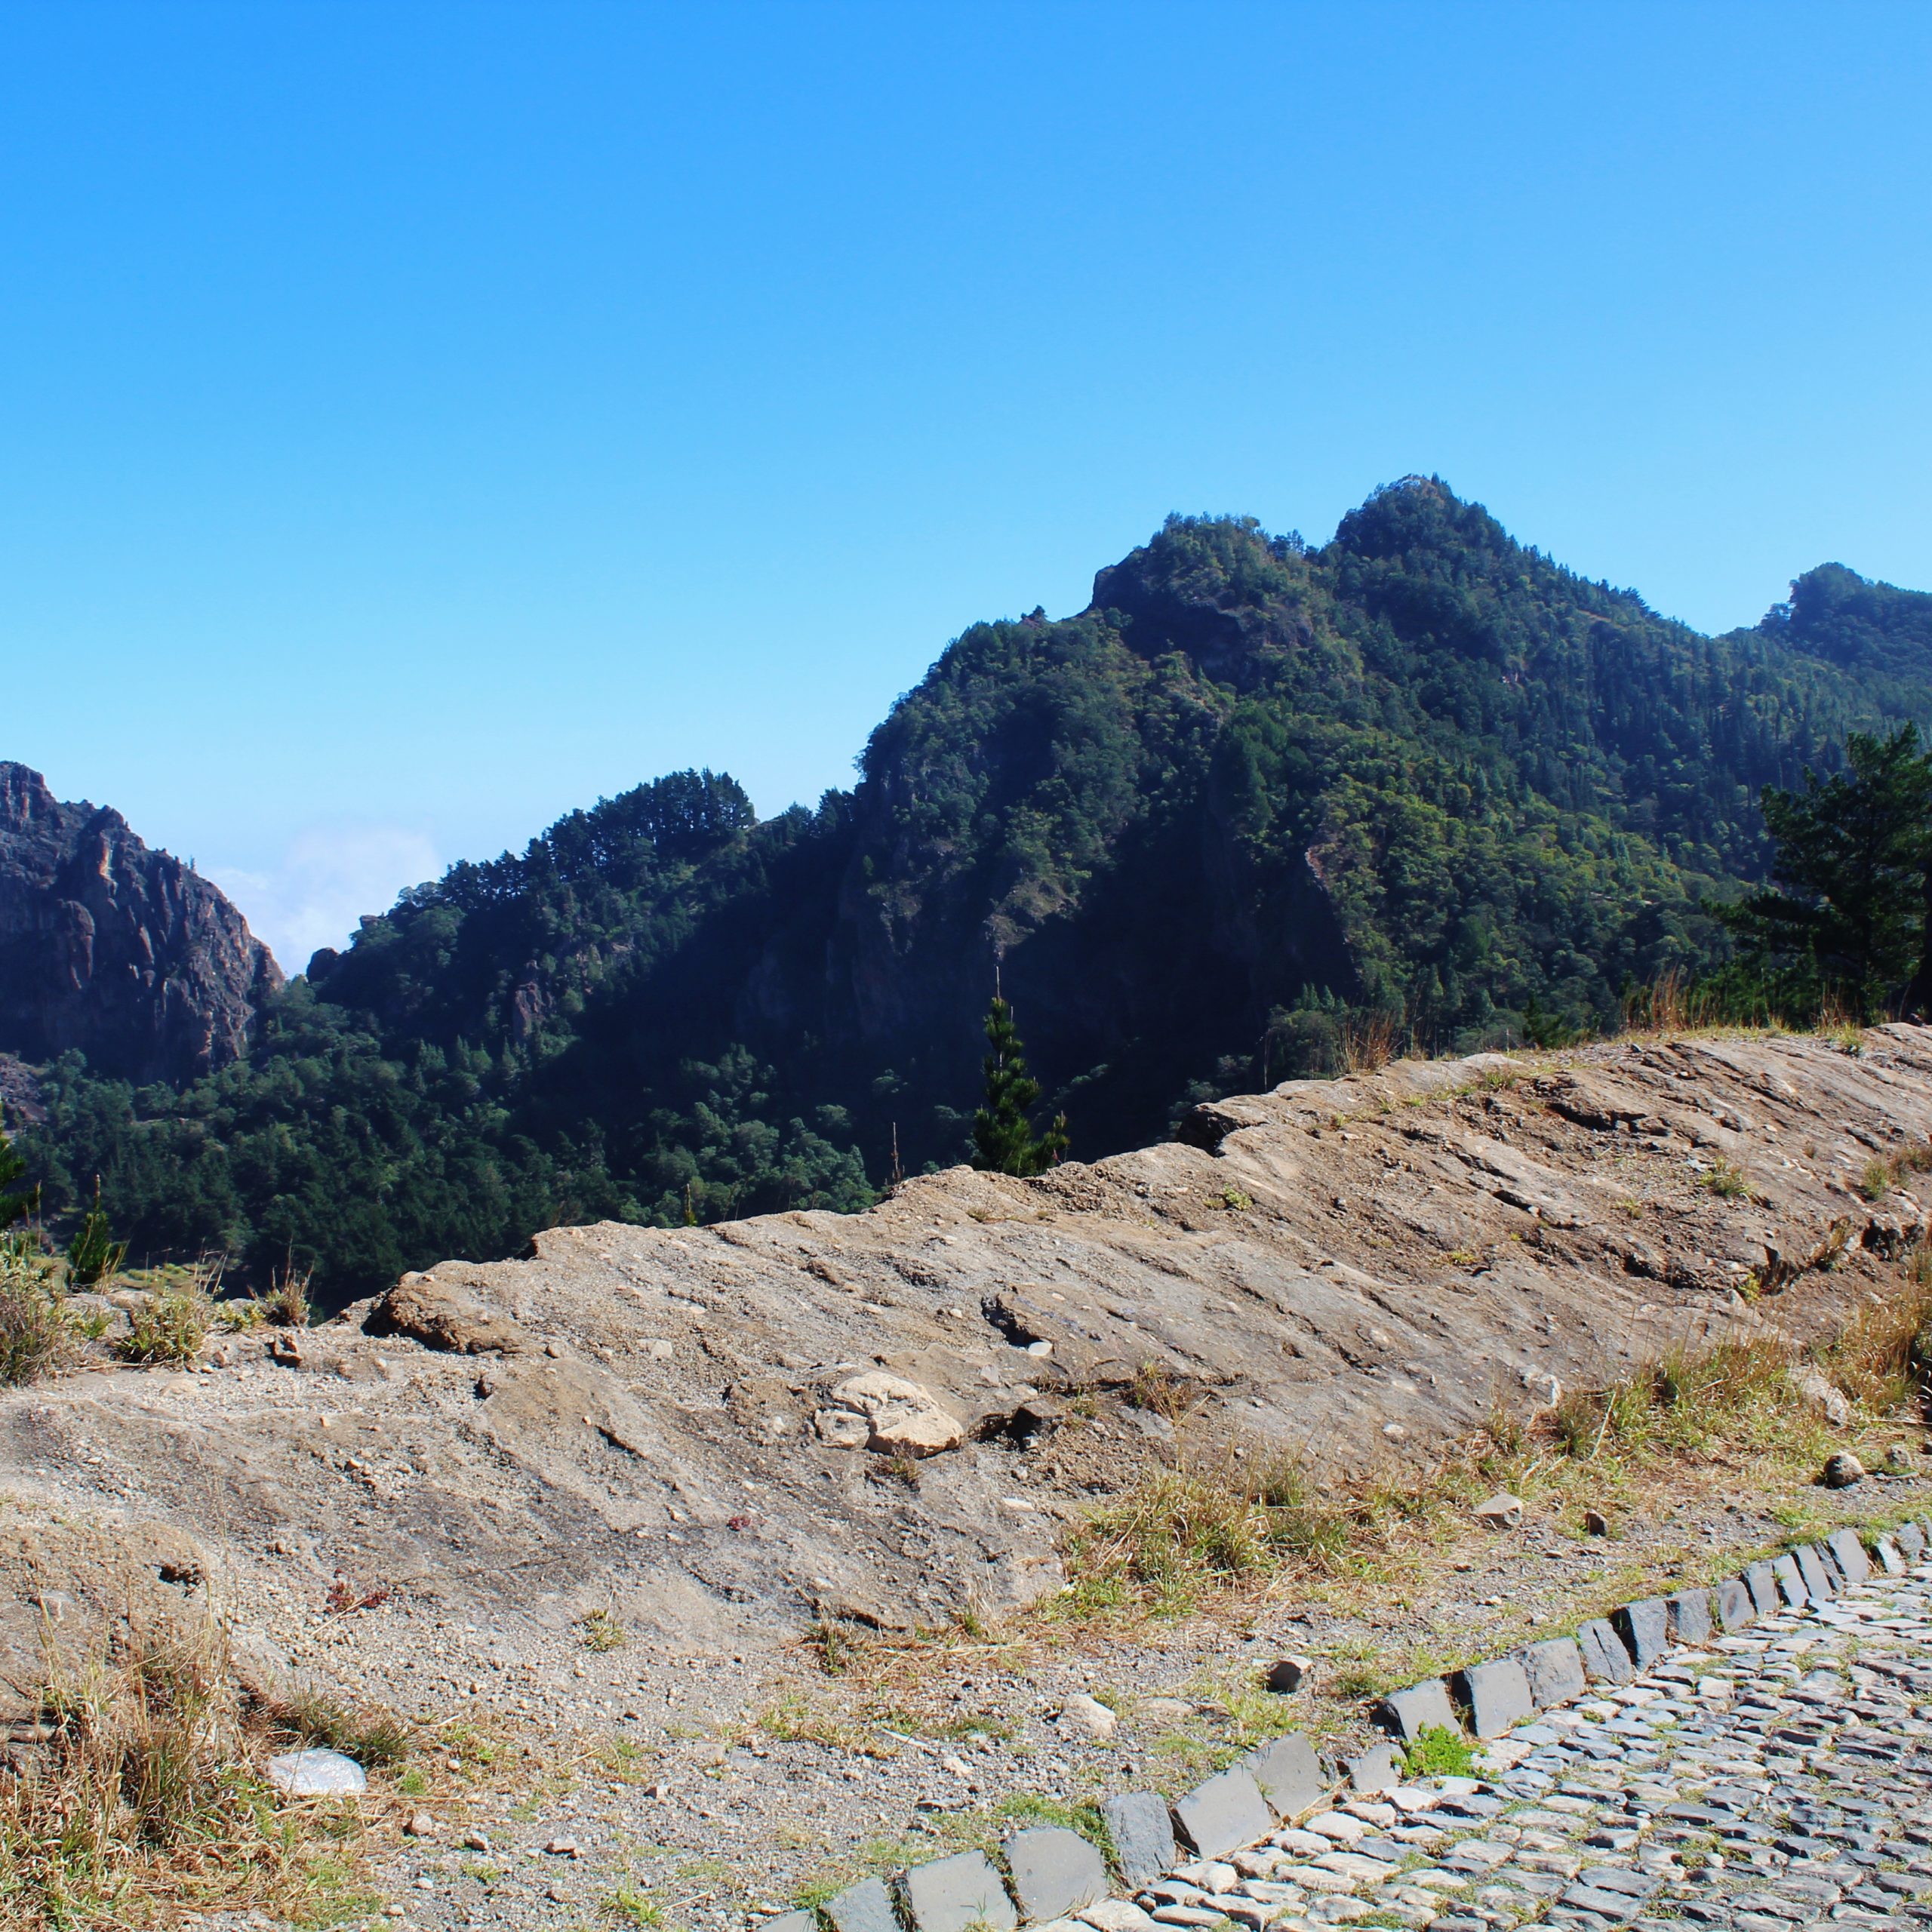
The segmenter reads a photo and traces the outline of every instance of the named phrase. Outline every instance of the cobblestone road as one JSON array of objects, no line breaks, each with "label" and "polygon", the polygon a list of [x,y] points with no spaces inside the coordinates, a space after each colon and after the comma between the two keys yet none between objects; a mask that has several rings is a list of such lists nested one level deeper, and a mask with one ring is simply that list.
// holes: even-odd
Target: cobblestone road
[{"label": "cobblestone road", "polygon": [[1357,1923],[1449,1932],[1495,1932],[1534,1921],[1590,1932],[1630,1922],[1686,1932],[1780,1932],[1822,1920],[1862,1927],[1932,1927],[1932,1565],[1876,1579],[1821,1607],[1774,1616],[1706,1651],[1684,1651],[1614,1693],[1546,1716],[1513,1736],[1530,1752],[1494,1780],[1435,1780],[1339,1805],[1227,1863],[1195,1863],[1140,1897],[1140,1912],[1117,1901],[1081,1915],[1108,1932],[1152,1932],[1145,1914],[1167,1925],[1296,1927]]}]

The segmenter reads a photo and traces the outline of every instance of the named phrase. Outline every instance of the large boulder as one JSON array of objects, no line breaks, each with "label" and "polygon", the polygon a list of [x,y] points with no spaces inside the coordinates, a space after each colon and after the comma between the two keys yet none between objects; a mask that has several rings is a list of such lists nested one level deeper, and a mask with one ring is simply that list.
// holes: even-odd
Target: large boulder
[{"label": "large boulder", "polygon": [[439,1351],[475,1355],[486,1352],[518,1353],[530,1349],[530,1337],[516,1322],[491,1313],[476,1300],[432,1275],[411,1273],[376,1301],[364,1324],[365,1332],[374,1336],[402,1336]]},{"label": "large boulder", "polygon": [[[955,1447],[964,1438],[964,1425],[943,1407],[924,1386],[879,1371],[850,1378],[832,1391],[836,1407],[863,1417],[870,1427],[866,1446],[876,1452],[920,1458]],[[820,1435],[829,1432],[821,1423]]]}]

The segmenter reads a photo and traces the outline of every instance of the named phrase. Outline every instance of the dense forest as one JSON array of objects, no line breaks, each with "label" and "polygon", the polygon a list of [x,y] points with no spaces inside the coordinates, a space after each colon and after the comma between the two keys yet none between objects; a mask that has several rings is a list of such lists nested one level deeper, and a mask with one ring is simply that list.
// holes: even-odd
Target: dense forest
[{"label": "dense forest", "polygon": [[1626,986],[1720,963],[1730,941],[1709,909],[1764,879],[1769,857],[1759,791],[1838,768],[1849,734],[1932,719],[1932,598],[1823,566],[1755,628],[1711,638],[1553,564],[1435,479],[1410,478],[1377,493],[1318,549],[1238,518],[1179,518],[1097,580],[1088,609],[973,626],[873,733],[856,787],[761,822],[730,777],[687,771],[569,814],[525,849],[417,888],[263,1004],[247,1058],[179,1088],[101,1080],[72,1054],[39,1072],[43,1121],[23,1138],[54,1214],[72,1213],[94,1186],[138,1257],[219,1249],[254,1275],[293,1263],[338,1300],[438,1257],[510,1253],[539,1226],[603,1216],[672,1223],[795,1206],[860,1207],[891,1171],[966,1158],[980,1089],[980,1023],[998,973],[1052,1113],[1066,1115],[1072,1155],[1087,1158],[1160,1135],[1191,1100],[1334,1066],[1355,1029],[1378,1025],[1428,1050],[1463,1049],[1614,1020]]}]

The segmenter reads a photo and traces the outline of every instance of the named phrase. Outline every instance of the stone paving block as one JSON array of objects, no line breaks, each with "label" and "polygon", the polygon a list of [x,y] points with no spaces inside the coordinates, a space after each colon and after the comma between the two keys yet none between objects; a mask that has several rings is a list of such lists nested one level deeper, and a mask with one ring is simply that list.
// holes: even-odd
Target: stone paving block
[{"label": "stone paving block", "polygon": [[1773,1567],[1780,1592],[1786,1604],[1792,1607],[1801,1607],[1810,1600],[1803,1577],[1795,1557],[1788,1552],[1774,1559]]},{"label": "stone paving block", "polygon": [[1178,1859],[1172,1820],[1166,1799],[1157,1792],[1137,1792],[1105,1798],[1100,1807],[1122,1875],[1129,1886],[1137,1890],[1152,1883],[1171,1870]]},{"label": "stone paving block", "polygon": [[808,1911],[795,1910],[761,1921],[760,1932],[819,1932],[814,1915]]},{"label": "stone paving block", "polygon": [[995,1867],[983,1853],[975,1850],[962,1853],[910,1868],[903,1874],[902,1885],[908,1911],[915,1932],[966,1932],[968,1927],[990,1927],[996,1932],[1014,1932],[1018,1915]]},{"label": "stone paving block", "polygon": [[1201,1857],[1213,1858],[1253,1844],[1276,1829],[1276,1820],[1258,1784],[1247,1771],[1237,1767],[1212,1777],[1175,1802],[1173,1810],[1183,1835]]},{"label": "stone paving block", "polygon": [[866,1878],[827,1900],[823,1911],[837,1932],[900,1932],[899,1921],[890,1894],[882,1880],[875,1877]]},{"label": "stone paving block", "polygon": [[1594,1619],[1581,1626],[1576,1635],[1583,1656],[1586,1677],[1592,1681],[1607,1681],[1616,1685],[1629,1682],[1635,1675],[1634,1665],[1622,1640],[1606,1620]]},{"label": "stone paving block", "polygon": [[1545,1709],[1583,1697],[1587,1687],[1582,1654],[1574,1638],[1559,1638],[1527,1645],[1521,1653],[1527,1676],[1532,1700],[1538,1709]]},{"label": "stone paving block", "polygon": [[1645,1669],[1666,1652],[1669,1644],[1669,1617],[1666,1605],[1661,1598],[1638,1601],[1615,1612],[1611,1620],[1639,1670]]},{"label": "stone paving block", "polygon": [[1713,1612],[1711,1592],[1699,1586],[1678,1592],[1666,1600],[1670,1636],[1678,1644],[1700,1645],[1708,1644],[1712,1634]]},{"label": "stone paving block", "polygon": [[1776,1614],[1783,1606],[1773,1564],[1768,1561],[1761,1560],[1746,1566],[1742,1579],[1749,1591],[1758,1616],[1764,1617]]},{"label": "stone paving block", "polygon": [[1882,1535],[1875,1540],[1873,1553],[1887,1574],[1894,1576],[1903,1574],[1908,1566],[1900,1549],[1891,1537]]},{"label": "stone paving block", "polygon": [[1827,1542],[1820,1541],[1809,1546],[1814,1551],[1820,1564],[1829,1579],[1835,1592],[1841,1592],[1845,1581],[1842,1570]]},{"label": "stone paving block", "polygon": [[1856,1530],[1844,1527],[1834,1533],[1825,1540],[1849,1584],[1857,1585],[1867,1581],[1872,1574],[1871,1562]]},{"label": "stone paving block", "polygon": [[1527,1672],[1520,1657],[1512,1656],[1473,1665],[1456,1674],[1453,1685],[1470,1715],[1470,1728],[1478,1739],[1497,1738],[1535,1711]]},{"label": "stone paving block", "polygon": [[1749,1592],[1741,1578],[1721,1580],[1714,1588],[1718,1623],[1727,1633],[1743,1629],[1756,1620],[1758,1612]]},{"label": "stone paving block", "polygon": [[1346,1768],[1350,1788],[1358,1795],[1367,1796],[1387,1792],[1403,1781],[1403,1770],[1392,1747],[1386,1745],[1375,1746],[1349,1761]]},{"label": "stone paving block", "polygon": [[1283,1735],[1250,1752],[1240,1762],[1258,1784],[1274,1811],[1287,1820],[1299,1817],[1326,1797],[1331,1787],[1311,1744],[1302,1734],[1296,1732]]},{"label": "stone paving block", "polygon": [[1076,1915],[1078,1923],[1095,1928],[1095,1932],[1149,1932],[1156,1922],[1140,1907],[1124,1900],[1109,1899],[1098,1902]]},{"label": "stone paving block", "polygon": [[1807,1545],[1796,1547],[1790,1552],[1801,1574],[1809,1599],[1815,1604],[1825,1601],[1838,1594],[1836,1584],[1814,1546]]},{"label": "stone paving block", "polygon": [[1438,1727],[1454,1732],[1460,1728],[1446,1683],[1435,1678],[1390,1694],[1378,1702],[1374,1714],[1377,1721],[1406,1743],[1414,1743],[1425,1727]]},{"label": "stone paving block", "polygon": [[1023,1921],[1035,1922],[1063,1917],[1094,1903],[1108,1894],[1106,1866],[1098,1850],[1079,1833],[1060,1827],[1039,1827],[1017,1831],[1004,1841],[1002,1849],[1014,1894]]},{"label": "stone paving block", "polygon": [[1907,1521],[1894,1532],[1895,1539],[1903,1552],[1909,1561],[1916,1561],[1923,1555],[1927,1547],[1925,1534],[1915,1522]]}]

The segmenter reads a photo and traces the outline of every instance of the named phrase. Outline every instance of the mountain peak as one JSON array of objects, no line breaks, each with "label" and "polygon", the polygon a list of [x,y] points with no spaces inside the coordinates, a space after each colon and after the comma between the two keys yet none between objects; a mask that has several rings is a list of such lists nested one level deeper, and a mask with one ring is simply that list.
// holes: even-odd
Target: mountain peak
[{"label": "mountain peak", "polygon": [[216,887],[169,854],[149,849],[114,810],[57,800],[42,774],[23,764],[0,761],[0,1051],[35,1062],[78,1049],[97,1073],[138,1081],[183,1081],[239,1058],[257,1004],[283,981],[268,949],[251,934],[242,915]]}]

